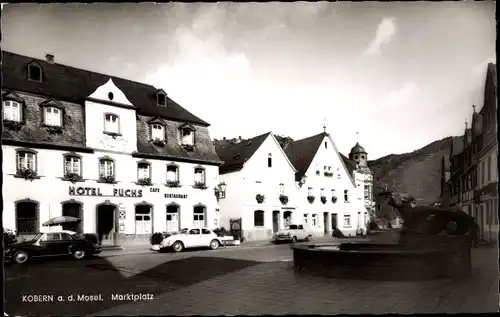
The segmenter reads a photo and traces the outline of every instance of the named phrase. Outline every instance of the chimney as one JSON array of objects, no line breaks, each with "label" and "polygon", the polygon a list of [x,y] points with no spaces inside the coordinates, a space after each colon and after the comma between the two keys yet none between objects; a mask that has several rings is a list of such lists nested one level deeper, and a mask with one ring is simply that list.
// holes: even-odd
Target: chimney
[{"label": "chimney", "polygon": [[54,55],[50,54],[46,54],[46,61],[51,64],[54,64]]}]

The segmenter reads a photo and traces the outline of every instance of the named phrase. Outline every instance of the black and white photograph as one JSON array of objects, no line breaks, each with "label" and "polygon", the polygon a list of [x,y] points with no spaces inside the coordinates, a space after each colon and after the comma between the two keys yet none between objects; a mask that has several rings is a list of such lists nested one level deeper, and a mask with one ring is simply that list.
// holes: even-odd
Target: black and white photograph
[{"label": "black and white photograph", "polygon": [[499,311],[499,249],[496,33],[496,1],[389,2],[363,1],[285,2],[1,3],[2,197],[4,316],[115,316],[408,314],[419,313],[494,313]]}]

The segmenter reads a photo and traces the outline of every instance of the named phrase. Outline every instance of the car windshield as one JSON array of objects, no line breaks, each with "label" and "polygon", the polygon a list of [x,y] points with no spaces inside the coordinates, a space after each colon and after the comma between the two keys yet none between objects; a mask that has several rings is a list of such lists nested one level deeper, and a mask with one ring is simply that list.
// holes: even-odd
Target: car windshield
[{"label": "car windshield", "polygon": [[187,234],[189,230],[188,228],[185,228],[179,231],[181,232],[178,233],[183,234]]}]

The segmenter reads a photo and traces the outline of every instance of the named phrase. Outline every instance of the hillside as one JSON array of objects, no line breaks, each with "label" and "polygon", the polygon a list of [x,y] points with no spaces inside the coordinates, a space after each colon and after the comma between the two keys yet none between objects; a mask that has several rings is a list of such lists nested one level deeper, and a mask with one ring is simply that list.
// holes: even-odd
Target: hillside
[{"label": "hillside", "polygon": [[398,191],[407,192],[415,197],[418,205],[428,205],[438,200],[440,195],[441,169],[441,161],[443,156],[448,155],[451,145],[451,136],[441,140],[435,141],[422,148],[409,153],[399,154],[391,154],[368,163],[370,167],[375,173],[375,188],[380,189],[386,186],[390,191],[394,188]]}]

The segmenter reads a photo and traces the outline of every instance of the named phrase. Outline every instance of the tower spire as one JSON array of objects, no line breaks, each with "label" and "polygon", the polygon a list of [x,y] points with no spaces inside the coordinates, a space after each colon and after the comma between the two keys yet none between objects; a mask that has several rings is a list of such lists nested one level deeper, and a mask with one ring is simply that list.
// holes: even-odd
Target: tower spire
[{"label": "tower spire", "polygon": [[326,129],[327,125],[326,122],[326,118],[324,118],[322,127],[323,127],[324,132],[326,133]]},{"label": "tower spire", "polygon": [[474,100],[472,105],[473,109],[474,114],[476,111],[476,106]]},{"label": "tower spire", "polygon": [[466,117],[465,119],[465,126],[467,130],[468,128],[468,121]]},{"label": "tower spire", "polygon": [[359,132],[356,132],[356,140],[359,145]]}]

